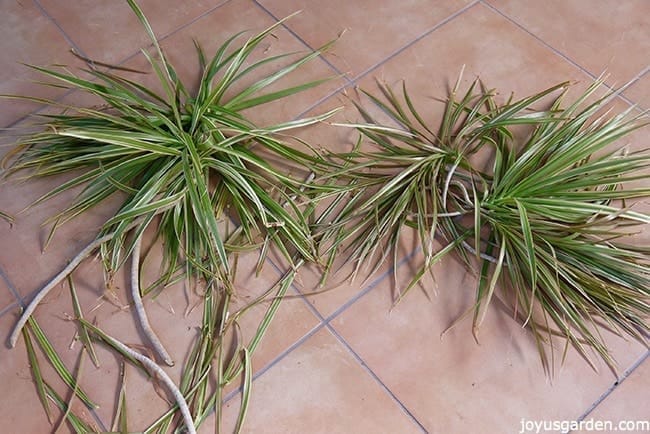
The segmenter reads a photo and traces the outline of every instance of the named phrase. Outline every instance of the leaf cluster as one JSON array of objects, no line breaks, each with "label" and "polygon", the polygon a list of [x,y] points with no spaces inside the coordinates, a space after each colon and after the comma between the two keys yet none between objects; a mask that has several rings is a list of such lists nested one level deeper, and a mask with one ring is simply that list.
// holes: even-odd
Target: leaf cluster
[{"label": "leaf cluster", "polygon": [[[638,184],[648,178],[650,155],[647,150],[631,151],[613,146],[619,139],[648,124],[644,114],[633,108],[611,117],[605,112],[615,93],[597,96],[603,80],[598,80],[566,107],[567,82],[522,99],[502,102],[477,79],[464,94],[458,94],[460,79],[445,104],[441,124],[436,128],[419,113],[403,84],[401,95],[379,82],[380,96],[362,91],[390,122],[378,121],[365,106],[355,102],[364,122],[351,124],[374,149],[364,151],[360,145],[347,154],[330,155],[331,172],[322,179],[342,179],[350,199],[334,221],[321,229],[330,249],[345,249],[356,264],[356,272],[363,263],[376,269],[388,259],[397,264],[400,236],[405,228],[415,228],[424,259],[396,301],[421,282],[422,277],[441,259],[453,251],[478,278],[473,324],[475,336],[493,298],[498,292],[515,317],[533,332],[546,369],[554,358],[546,352],[546,345],[559,335],[589,360],[588,347],[592,347],[611,367],[615,364],[599,331],[602,326],[645,342],[649,329],[647,319],[650,308],[650,249],[630,243],[630,236],[650,221],[650,216],[638,210],[641,200],[650,196],[650,187]],[[547,102],[547,109],[535,108]]]}]

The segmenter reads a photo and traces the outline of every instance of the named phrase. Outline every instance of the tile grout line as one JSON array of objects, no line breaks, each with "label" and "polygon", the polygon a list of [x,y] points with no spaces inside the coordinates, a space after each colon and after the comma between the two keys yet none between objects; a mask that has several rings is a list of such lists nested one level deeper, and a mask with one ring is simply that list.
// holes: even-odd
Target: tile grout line
[{"label": "tile grout line", "polygon": [[[388,270],[378,276],[366,285],[362,289],[347,300],[335,310],[327,316],[323,316],[318,309],[311,304],[307,298],[311,295],[303,292],[294,284],[291,285],[293,289],[308,307],[316,317],[326,324],[328,324],[360,299],[379,285],[386,279],[395,274],[397,270],[406,264],[416,254],[420,251],[420,247],[416,247],[411,252],[406,255]],[[277,265],[268,257],[267,261],[281,277],[284,273],[281,267]]]},{"label": "tile grout line", "polygon": [[[636,76],[626,85],[626,89],[635,85],[641,81],[644,77],[650,73],[650,65],[642,69],[640,73]],[[644,106],[650,105],[650,100],[642,101],[634,101],[630,100],[630,103],[634,106],[644,111]],[[646,110],[650,110],[650,107],[646,107]],[[625,97],[626,101],[629,98]]]},{"label": "tile grout line", "polygon": [[10,312],[17,307],[20,307],[20,304],[16,301],[14,301],[0,310],[0,317],[1,317]]},{"label": "tile grout line", "polygon": [[5,283],[9,290],[15,298],[14,304],[16,303],[23,308],[25,307],[25,300],[20,294],[16,288],[10,280],[2,265],[0,265],[0,277]]},{"label": "tile grout line", "polygon": [[[358,300],[368,293],[380,283],[393,274],[393,268],[385,272],[368,285],[365,289],[361,291],[349,300],[332,314],[326,318],[310,303],[306,300],[306,296],[293,284],[291,285],[293,290],[297,293],[310,310],[321,322],[300,338],[253,375],[253,380],[255,380],[271,369],[323,328],[327,329],[343,346],[355,359],[361,366],[384,391],[398,406],[403,413],[424,433],[429,433],[422,424],[406,406],[395,394],[368,365],[362,358],[338,332],[333,327],[330,322]],[[236,396],[241,390],[241,386],[226,395],[224,399],[224,403],[228,402]],[[415,248],[413,252],[401,260],[396,268],[400,267],[410,259],[419,249]],[[267,259],[271,266],[280,274],[281,270],[272,260]]]},{"label": "tile grout line", "polygon": [[[327,66],[335,72],[343,77],[348,83],[348,85],[334,91],[335,93],[348,86],[352,84],[353,80],[347,74],[342,72],[333,64],[321,54],[319,57]],[[287,31],[302,44],[310,50],[312,51],[316,51],[313,47],[302,38],[298,33],[294,31],[284,22],[281,26]],[[273,13],[264,6],[260,4],[258,0],[252,0],[259,8],[277,22],[281,21]]]},{"label": "tile grout line", "polygon": [[[257,378],[277,364],[290,353],[321,329],[327,326],[332,319],[344,310],[343,306],[339,307],[334,313],[325,318],[318,311],[306,298],[306,296],[292,283],[291,288],[306,305],[312,314],[319,320],[319,324],[302,336],[254,374],[253,379]],[[354,296],[344,304],[346,308],[371,290],[392,273],[387,271],[374,280],[363,290]],[[280,276],[283,274],[281,268],[277,265],[268,257],[267,262],[276,272]],[[241,386],[224,397],[224,403],[229,400],[241,390]],[[412,252],[408,257],[404,258],[398,265],[398,267],[413,254]]]},{"label": "tile grout line", "polygon": [[396,395],[367,364],[363,359],[337,331],[328,321],[325,326],[334,336],[348,351],[357,361],[361,366],[389,396],[400,408],[411,421],[418,426],[418,427],[423,433],[428,434],[428,431],[412,412],[408,408]]},{"label": "tile grout line", "polygon": [[[170,37],[193,24],[233,0],[222,0],[221,2],[184,23],[162,35],[156,35],[156,40],[160,42]],[[84,52],[65,31],[61,25],[54,19],[40,3],[40,0],[34,0],[45,17],[46,16],[57,27],[71,46],[81,54],[86,57],[88,57]],[[140,53],[139,49],[118,61],[115,65],[120,66]],[[140,49],[144,49],[149,48],[153,46],[153,43],[148,43]]]},{"label": "tile grout line", "polygon": [[[441,21],[429,29],[401,47],[397,49],[381,60],[360,73],[353,78],[349,78],[346,73],[342,75],[346,78],[347,83],[335,89],[328,94],[322,97],[298,115],[297,117],[303,116],[328,99],[332,98],[346,90],[355,87],[359,81],[395,57],[432,33],[468,10],[480,2],[480,0],[475,0],[474,2],[467,5]],[[303,41],[297,34],[296,37],[308,47],[311,48],[307,43]],[[294,32],[289,29],[292,34]]]},{"label": "tile grout line", "polygon": [[638,359],[622,374],[620,378],[616,381],[604,392],[588,407],[586,411],[581,414],[581,415],[575,420],[579,422],[584,420],[590,414],[604,401],[638,368],[648,359],[650,358],[650,350],[646,350],[646,352]]},{"label": "tile grout line", "polygon": [[[223,0],[215,6],[201,13],[187,22],[160,36],[156,36],[156,42],[162,42],[171,37],[200,20],[213,13],[218,9],[233,1],[231,0]],[[154,43],[148,43],[139,50],[128,55],[115,64],[116,66],[120,66],[139,55],[142,50],[152,48]]]},{"label": "tile grout line", "polygon": [[15,300],[0,310],[0,317],[1,317],[15,309],[17,307],[21,308],[21,309],[25,307],[25,301],[20,295],[18,291],[9,278],[3,267],[0,264],[0,280],[4,281],[5,285],[13,297],[14,296]]},{"label": "tile grout line", "polygon": [[39,0],[33,0],[34,3],[44,17],[48,19],[58,30],[69,45],[82,56],[87,57],[86,54],[74,41],[65,31],[61,25],[52,17],[42,5]]},{"label": "tile grout line", "polygon": [[[292,352],[295,350],[319,331],[327,326],[324,322],[320,322],[311,329],[269,362],[253,374],[252,380],[254,381],[272,368],[280,362]],[[227,394],[223,399],[223,404],[227,403],[239,393],[241,392],[242,386],[240,386]]]},{"label": "tile grout line", "polygon": [[368,373],[400,408],[424,433],[428,432],[422,424],[408,408],[368,365],[365,361],[339,333],[331,324],[331,321],[340,315],[364,296],[369,293],[381,283],[396,273],[397,269],[401,268],[405,264],[420,250],[417,248],[403,258],[395,265],[375,279],[362,290],[346,302],[331,314],[325,317],[308,301],[306,295],[301,292],[295,285],[293,289],[301,295],[303,302],[307,304],[310,310],[320,319],[322,323],[359,363],[364,370]]},{"label": "tile grout line", "polygon": [[473,2],[465,6],[442,20],[429,29],[401,47],[389,54],[380,61],[360,73],[352,80],[354,84],[369,74],[394,58],[434,32],[444,26],[481,2],[481,0],[474,0]]},{"label": "tile grout line", "polygon": [[[69,36],[59,24],[47,11],[41,4],[39,0],[33,0],[35,5],[43,17],[44,17],[54,25],[67,43],[71,47],[83,56],[87,57],[85,53]],[[18,118],[2,128],[4,130],[11,129],[22,122],[45,109],[49,105],[43,104],[36,109]],[[53,100],[58,101],[64,98],[74,91],[71,88]]]},{"label": "tile grout line", "polygon": [[[260,376],[305,342],[305,341],[322,328],[326,328],[346,349],[357,361],[361,366],[384,391],[398,406],[407,417],[420,428],[423,433],[429,432],[408,408],[368,365],[363,359],[338,332],[334,328],[331,324],[331,321],[341,314],[357,301],[367,294],[378,285],[395,273],[397,269],[403,267],[420,249],[416,248],[403,258],[393,267],[383,273],[366,286],[363,290],[356,294],[331,314],[325,317],[308,301],[306,296],[292,283],[293,290],[297,293],[313,314],[320,320],[320,324],[311,331],[296,342],[254,375],[254,379]],[[275,269],[277,273],[281,274],[281,268],[276,265],[270,258],[266,260]],[[240,389],[232,392],[232,396],[228,396],[228,399],[232,398]]]},{"label": "tile grout line", "polygon": [[[531,31],[522,24],[489,3],[485,0],[477,0],[486,7],[504,18],[538,41],[540,43],[555,54],[585,74],[592,80],[598,79],[598,77],[570,57],[559,50]],[[636,103],[631,100],[622,93],[604,82],[602,83],[604,87],[613,92],[628,105],[636,105]],[[638,80],[649,69],[647,67],[632,78],[629,82],[630,85]]]},{"label": "tile grout line", "polygon": [[598,77],[592,73],[567,55],[560,51],[524,26],[524,25],[520,23],[484,0],[479,0],[484,6],[501,16],[535,39],[555,54],[563,59],[587,75],[594,80]]},{"label": "tile grout line", "polygon": [[395,275],[398,269],[402,267],[409,262],[411,258],[420,251],[420,247],[416,247],[396,264],[390,267],[391,268],[380,275],[367,285],[363,289],[353,296],[340,306],[332,313],[325,317],[309,302],[307,298],[309,294],[304,293],[297,288],[295,288],[308,306],[316,312],[318,317],[322,318],[323,322],[328,324],[333,320],[344,312],[350,307],[380,284],[391,276]]}]

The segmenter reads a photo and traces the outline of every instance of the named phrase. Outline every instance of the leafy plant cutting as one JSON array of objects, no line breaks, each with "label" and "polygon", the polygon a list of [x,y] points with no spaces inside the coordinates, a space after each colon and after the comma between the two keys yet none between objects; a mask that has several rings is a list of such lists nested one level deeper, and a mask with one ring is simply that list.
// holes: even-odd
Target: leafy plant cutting
[{"label": "leafy plant cutting", "polygon": [[[396,301],[409,292],[438,261],[453,252],[479,277],[473,319],[475,336],[499,285],[501,297],[514,316],[533,332],[545,367],[550,370],[554,338],[560,337],[584,356],[589,361],[588,347],[593,348],[612,368],[616,364],[598,330],[603,326],[618,334],[629,335],[647,345],[650,286],[650,249],[630,243],[630,237],[650,220],[641,208],[650,194],[650,187],[637,185],[649,175],[650,155],[647,150],[611,149],[611,143],[648,124],[647,117],[633,107],[610,118],[604,112],[617,93],[609,92],[597,98],[603,80],[598,80],[572,102],[564,106],[569,83],[563,83],[521,100],[498,103],[495,93],[476,80],[463,95],[459,95],[460,77],[448,100],[438,128],[425,120],[415,107],[404,84],[401,97],[386,85],[379,84],[380,96],[363,92],[384,117],[388,116],[392,122],[377,121],[365,106],[355,103],[365,123],[351,124],[375,148],[364,152],[359,145],[350,153],[328,156],[331,165],[321,182],[336,180],[351,198],[329,225],[323,226],[321,239],[328,249],[345,248],[356,267],[355,273],[364,265],[375,270],[388,259],[397,264],[400,233],[405,227],[415,228],[424,259]],[[546,110],[535,109],[537,103],[560,91]],[[513,132],[515,127],[529,127],[529,135],[522,139]],[[487,169],[478,164],[477,153],[490,156]],[[434,240],[442,240],[443,246],[436,250]]]},{"label": "leafy plant cutting", "polygon": [[[51,218],[51,238],[58,227],[118,193],[126,198],[116,213],[104,223],[98,236],[49,281],[25,307],[8,341],[15,346],[26,323],[34,334],[36,325],[30,316],[49,291],[71,275],[80,263],[99,249],[107,281],[130,260],[131,293],[136,314],[158,358],[171,366],[174,362],[150,326],[141,299],[140,271],[142,235],[153,224],[164,247],[164,262],[157,286],[163,287],[183,276],[205,286],[203,328],[185,373],[180,391],[155,362],[80,318],[80,326],[170,387],[189,433],[221,400],[221,388],[244,370],[250,383],[250,357],[276,310],[278,301],[271,303],[251,343],[239,347],[231,361],[226,358],[223,340],[243,312],[230,312],[230,299],[235,292],[232,256],[243,250],[260,248],[260,267],[270,246],[274,246],[297,269],[296,261],[316,261],[316,246],[305,217],[293,200],[302,194],[303,182],[287,175],[287,166],[306,174],[315,157],[296,150],[279,139],[280,134],[328,119],[335,111],[260,128],[244,116],[241,111],[281,99],[324,83],[327,78],[269,92],[268,87],[319,55],[320,49],[296,59],[293,52],[250,62],[252,52],[282,24],[282,20],[236,47],[242,33],[229,38],[209,59],[197,42],[196,46],[202,74],[199,86],[193,93],[180,80],[173,66],[169,63],[142,11],[134,1],[128,1],[153,42],[153,54],[142,50],[165,93],[161,94],[114,72],[94,68],[84,71],[94,78],[89,81],[64,71],[35,66],[31,67],[62,85],[100,98],[105,104],[100,108],[67,107],[54,101],[37,100],[67,110],[65,114],[42,115],[44,130],[25,139],[5,160],[10,162],[7,175],[26,170],[32,178],[74,173],[72,178],[35,201],[32,207],[71,189],[83,188],[69,208]],[[265,75],[238,91],[234,87],[270,65],[285,63],[292,55],[295,59]],[[215,357],[218,361],[216,392],[205,398]],[[279,301],[296,272],[291,272],[277,284]],[[155,423],[148,432],[167,430],[173,413]],[[225,234],[224,223],[231,218],[239,224],[235,230]],[[269,162],[280,157],[285,165],[279,168]],[[38,387],[42,394],[53,395],[44,387]],[[51,362],[56,355],[48,351]]]}]

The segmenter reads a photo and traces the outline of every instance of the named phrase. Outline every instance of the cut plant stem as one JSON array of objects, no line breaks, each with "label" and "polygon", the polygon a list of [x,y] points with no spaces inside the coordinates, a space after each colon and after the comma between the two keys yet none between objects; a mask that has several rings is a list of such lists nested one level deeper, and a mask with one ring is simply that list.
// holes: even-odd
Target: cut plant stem
[{"label": "cut plant stem", "polygon": [[121,352],[126,354],[141,363],[149,371],[151,375],[156,376],[163,382],[173,396],[181,412],[188,434],[196,434],[195,426],[187,403],[183,395],[175,384],[163,369],[159,366],[151,359],[138,352],[133,350],[121,342],[103,332],[101,337],[109,344]]},{"label": "cut plant stem", "polygon": [[12,348],[15,346],[21,331],[24,326],[35,310],[37,306],[48,293],[52,289],[64,279],[86,258],[97,248],[103,243],[108,241],[112,238],[113,234],[109,234],[96,239],[78,253],[76,257],[61,271],[48,282],[44,287],[40,289],[30,303],[24,309],[9,338],[9,343]]},{"label": "cut plant stem", "polygon": [[[9,341],[10,347],[14,349],[22,329],[33,313],[38,305],[47,295],[52,289],[64,279],[84,260],[96,249],[105,243],[113,239],[116,233],[114,232],[95,239],[83,249],[71,260],[69,264],[48,282],[45,286],[40,289],[30,303],[25,307],[10,336]],[[142,220],[138,219],[127,226],[125,230],[129,230],[140,224]],[[167,208],[161,208],[154,215],[162,212]]]},{"label": "cut plant stem", "polygon": [[138,235],[133,248],[132,255],[131,282],[131,293],[133,300],[133,304],[140,324],[144,333],[158,355],[168,366],[174,366],[174,362],[158,337],[151,327],[143,304],[140,292],[139,272],[139,263],[142,239],[142,234]]}]

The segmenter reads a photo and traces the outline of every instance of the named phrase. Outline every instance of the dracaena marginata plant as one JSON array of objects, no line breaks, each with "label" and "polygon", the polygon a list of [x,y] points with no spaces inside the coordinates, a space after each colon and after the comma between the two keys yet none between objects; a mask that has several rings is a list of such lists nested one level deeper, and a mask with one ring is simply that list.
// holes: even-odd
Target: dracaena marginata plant
[{"label": "dracaena marginata plant", "polygon": [[[304,210],[296,205],[304,187],[302,178],[287,175],[291,172],[306,175],[318,162],[318,155],[301,152],[281,138],[286,132],[326,120],[333,112],[261,127],[247,118],[242,112],[292,95],[324,83],[330,77],[280,89],[269,87],[316,57],[329,45],[296,59],[296,52],[252,61],[251,55],[282,21],[245,40],[240,33],[227,40],[210,58],[196,43],[202,73],[198,89],[188,89],[168,61],[142,11],[133,0],[127,0],[152,40],[153,54],[143,51],[163,93],[126,78],[118,69],[104,70],[92,66],[86,71],[93,79],[87,80],[62,69],[31,66],[61,87],[87,93],[104,101],[99,108],[68,107],[54,101],[32,99],[66,111],[60,114],[40,114],[42,131],[24,138],[7,159],[7,175],[26,173],[27,179],[71,173],[73,177],[34,202],[34,206],[75,188],[82,190],[65,210],[50,219],[53,236],[56,228],[117,194],[124,198],[117,212],[105,222],[96,238],[39,291],[23,312],[9,340],[14,347],[23,330],[39,394],[49,416],[48,398],[62,403],[41,377],[30,337],[31,332],[66,383],[90,407],[94,406],[66,369],[31,315],[48,291],[67,278],[86,257],[99,250],[107,280],[127,264],[130,268],[133,307],[159,359],[172,366],[173,361],[149,326],[140,295],[150,291],[140,287],[141,240],[146,229],[153,225],[164,246],[163,268],[156,286],[163,287],[183,277],[205,285],[203,325],[183,372],[181,384],[177,388],[155,362],[104,333],[100,328],[84,320],[80,308],[75,310],[82,334],[95,336],[171,389],[177,405],[152,425],[146,432],[167,432],[178,408],[190,433],[216,408],[219,417],[222,387],[244,371],[243,403],[237,427],[241,427],[250,391],[252,371],[250,359],[301,263],[317,260],[317,248]],[[244,249],[260,248],[260,267],[270,246],[276,248],[290,264],[290,270],[276,285],[244,309],[231,313],[231,298],[235,293],[233,255]],[[232,332],[242,314],[270,294],[275,295],[251,342],[224,349],[225,335]],[[223,220],[236,220],[236,229],[224,235]],[[85,431],[78,417],[66,411],[71,425]],[[277,64],[271,73],[257,74]],[[252,84],[240,86],[255,75]]]},{"label": "dracaena marginata plant", "polygon": [[[397,302],[421,281],[422,277],[441,259],[453,251],[478,277],[473,324],[475,337],[490,302],[499,296],[515,317],[533,332],[545,370],[552,371],[553,349],[560,336],[567,347],[572,345],[594,366],[587,349],[591,347],[612,369],[616,365],[598,329],[604,327],[647,344],[650,285],[650,248],[629,243],[631,235],[650,222],[650,216],[639,211],[639,203],[650,196],[650,187],[640,184],[650,173],[650,152],[616,148],[615,141],[648,124],[646,114],[630,109],[613,117],[601,114],[616,93],[596,97],[603,80],[598,80],[572,102],[565,105],[567,82],[520,100],[501,102],[477,80],[464,94],[459,94],[460,78],[447,101],[440,125],[434,125],[418,112],[404,85],[401,94],[380,82],[378,95],[362,91],[389,122],[376,120],[366,105],[354,102],[364,121],[346,126],[357,128],[361,139],[373,145],[369,151],[358,143],[351,152],[328,156],[329,170],[317,178],[325,190],[324,195],[337,197],[337,188],[348,196],[332,221],[316,229],[324,252],[345,250],[355,265],[352,277],[363,267],[375,270],[386,261],[397,263],[400,234],[405,227],[415,228],[424,259],[397,298]],[[554,99],[547,110],[535,109],[549,98]],[[525,139],[520,136],[522,126],[531,132]],[[485,154],[491,163],[485,168]]]}]

